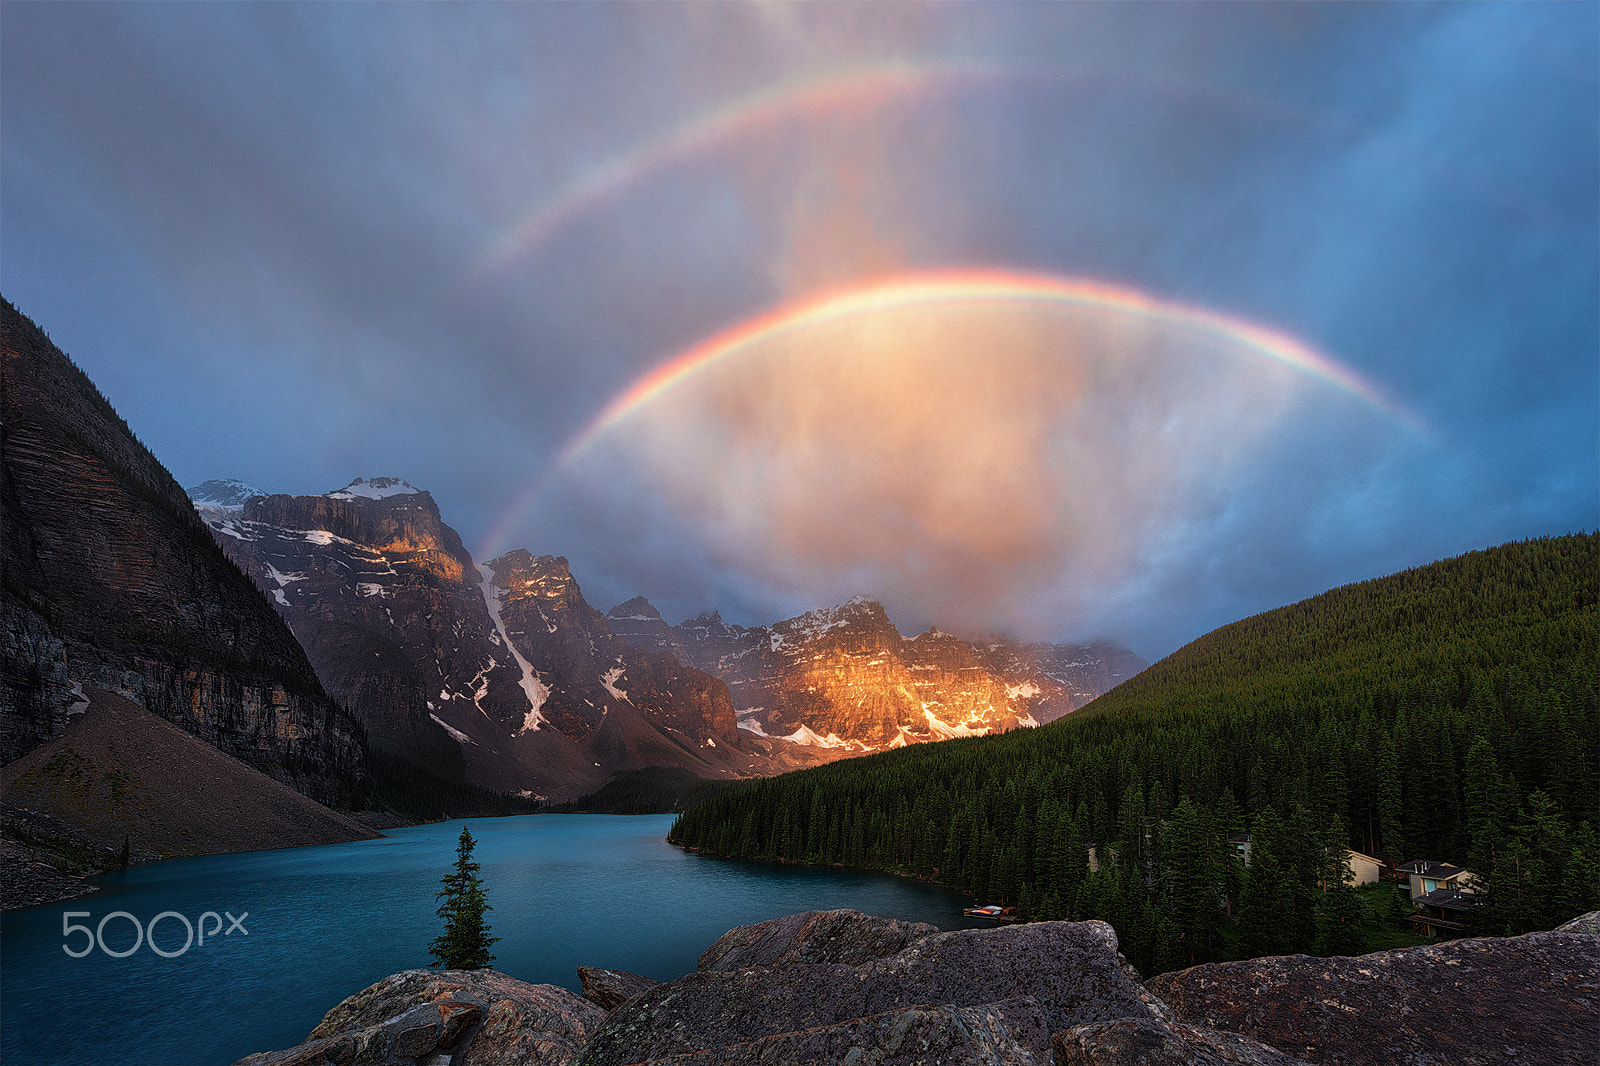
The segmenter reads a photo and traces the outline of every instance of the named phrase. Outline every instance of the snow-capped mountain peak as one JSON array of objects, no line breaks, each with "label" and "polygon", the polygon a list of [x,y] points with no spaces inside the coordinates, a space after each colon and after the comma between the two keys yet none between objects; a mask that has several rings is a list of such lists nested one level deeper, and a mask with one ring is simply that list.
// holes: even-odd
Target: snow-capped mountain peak
[{"label": "snow-capped mountain peak", "polygon": [[237,479],[210,479],[184,490],[195,504],[204,504],[226,510],[240,509],[248,498],[267,494]]},{"label": "snow-capped mountain peak", "polygon": [[324,495],[331,499],[350,499],[354,498],[379,499],[400,495],[419,494],[423,492],[402,479],[390,477],[377,477],[369,479],[358,477],[342,489],[331,491]]}]

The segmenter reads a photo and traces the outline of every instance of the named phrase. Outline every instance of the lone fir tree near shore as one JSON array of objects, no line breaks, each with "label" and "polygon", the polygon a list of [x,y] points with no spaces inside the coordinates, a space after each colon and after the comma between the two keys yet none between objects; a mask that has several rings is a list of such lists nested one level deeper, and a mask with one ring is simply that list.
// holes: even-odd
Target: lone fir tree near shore
[{"label": "lone fir tree near shore", "polygon": [[444,887],[435,896],[442,901],[436,912],[446,923],[445,931],[431,945],[432,965],[449,969],[472,970],[486,968],[496,957],[488,951],[490,946],[500,938],[491,936],[484,915],[491,907],[487,904],[481,881],[477,874],[480,865],[470,859],[476,842],[464,825],[458,842],[457,857],[453,871],[440,879]]}]

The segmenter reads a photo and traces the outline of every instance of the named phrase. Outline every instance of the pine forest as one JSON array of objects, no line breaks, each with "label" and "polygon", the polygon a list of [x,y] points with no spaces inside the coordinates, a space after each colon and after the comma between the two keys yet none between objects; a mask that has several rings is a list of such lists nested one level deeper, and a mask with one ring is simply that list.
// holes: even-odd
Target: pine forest
[{"label": "pine forest", "polygon": [[[768,779],[693,807],[674,823],[669,840],[711,856],[839,865],[909,874],[1016,908],[1022,918],[1106,919],[1116,928],[1124,953],[1146,975],[1206,961],[1300,952],[1343,956],[1403,943],[1393,932],[1410,908],[1397,892],[1359,893],[1349,885],[1345,848],[1395,864],[1417,859],[1448,861],[1472,870],[1485,903],[1471,914],[1472,933],[1510,934],[1552,927],[1600,904],[1595,826],[1600,810],[1600,536],[1584,534],[1509,544],[1342,588],[1214,630],[1067,718],[1035,730],[915,746]],[[1249,833],[1249,864],[1230,841]]]}]

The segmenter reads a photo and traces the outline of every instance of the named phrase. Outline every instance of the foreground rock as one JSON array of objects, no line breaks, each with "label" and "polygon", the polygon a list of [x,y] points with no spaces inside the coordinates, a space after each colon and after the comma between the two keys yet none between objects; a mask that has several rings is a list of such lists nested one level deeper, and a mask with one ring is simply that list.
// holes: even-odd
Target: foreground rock
[{"label": "foreground rock", "polygon": [[1214,1031],[1180,1023],[1138,1020],[1085,1024],[1054,1035],[1052,1042],[1055,1066],[1304,1066],[1302,1061],[1256,1040],[1235,1033]]},{"label": "foreground rock", "polygon": [[944,933],[849,911],[809,912],[733,929],[701,957],[701,970],[665,984],[622,971],[580,968],[587,999],[550,985],[530,985],[491,971],[407,971],[385,979],[337,1005],[297,1048],[250,1056],[236,1066],[317,1066],[368,1063],[392,1066],[744,1066],[1217,1066],[1476,1066],[1507,1062],[1593,1066],[1600,1043],[1600,936],[1561,931],[1453,942],[1350,958],[1279,957],[1200,966],[1140,983],[1105,922],[1045,923]]},{"label": "foreground rock", "polygon": [[896,954],[916,941],[941,932],[935,925],[867,915],[853,910],[809,911],[731,929],[700,957],[697,968],[700,972],[715,970],[729,971],[752,967],[797,963],[838,963],[857,965]]},{"label": "foreground rock", "polygon": [[1512,938],[1467,939],[1352,958],[1277,957],[1200,966],[1150,979],[1145,986],[1168,1003],[1180,1022],[1244,1034],[1312,1064],[1390,1064],[1445,1063],[1462,1066],[1518,1061],[1593,1066],[1600,1043],[1600,939],[1585,933],[1540,932]]},{"label": "foreground rock", "polygon": [[1050,1062],[1049,1032],[1036,1002],[1031,997],[974,1007],[922,1006],[847,1021],[836,1025],[785,1033],[738,1045],[652,1059],[638,1066],[744,1066],[749,1063],[777,1066],[842,1063],[883,1066],[1044,1066]]},{"label": "foreground rock", "polygon": [[578,967],[577,972],[581,983],[583,997],[609,1012],[635,996],[659,985],[660,981],[627,972],[593,967]]},{"label": "foreground rock", "polygon": [[1048,922],[991,930],[942,933],[922,938],[898,954],[861,965],[798,962],[732,971],[704,970],[654,988],[613,1012],[588,1045],[580,1061],[587,1066],[621,1066],[741,1045],[930,1004],[968,1008],[1031,996],[1046,1033],[1086,1022],[1130,1018],[1163,1018],[1165,1009],[1126,974],[1111,927],[1102,922]]},{"label": "foreground rock", "polygon": [[450,1064],[454,1066],[562,1066],[572,1061],[605,1016],[604,1011],[568,990],[549,985],[531,985],[492,971],[410,970],[390,976],[336,1005],[301,1045],[284,1051],[260,1053],[242,1059],[234,1066],[322,1066],[326,1064]]}]

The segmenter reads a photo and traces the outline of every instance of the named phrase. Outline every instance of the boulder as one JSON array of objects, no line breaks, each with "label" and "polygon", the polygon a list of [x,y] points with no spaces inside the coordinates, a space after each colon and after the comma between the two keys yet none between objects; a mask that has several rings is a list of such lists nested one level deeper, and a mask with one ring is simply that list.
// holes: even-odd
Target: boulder
[{"label": "boulder", "polygon": [[1053,1035],[1052,1044],[1055,1066],[1304,1066],[1303,1061],[1244,1035],[1205,1029],[1177,1022],[1127,1019],[1117,1021],[1089,1023]]},{"label": "boulder", "polygon": [[1047,1031],[1053,1032],[1086,1022],[1130,1018],[1163,1018],[1165,1007],[1125,973],[1112,927],[1102,922],[1044,922],[990,930],[969,930],[928,935],[896,955],[859,965],[797,962],[738,970],[704,970],[653,988],[614,1011],[592,1038],[580,1061],[587,1066],[616,1066],[759,1041],[770,1036],[832,1026],[858,1019],[930,1004],[965,1007],[1033,996]]},{"label": "boulder", "polygon": [[774,1035],[751,1042],[648,1060],[637,1066],[743,1066],[756,1062],[766,1066],[815,1066],[819,1064],[846,1063],[876,1066],[1048,1066],[1050,1058],[1049,1034],[1035,1000],[1026,998],[972,1007],[918,1006],[821,1027]]},{"label": "boulder", "polygon": [[1508,938],[1466,939],[1351,958],[1275,957],[1200,966],[1152,978],[1145,987],[1166,1001],[1180,1022],[1244,1034],[1312,1064],[1443,1064],[1466,1066],[1514,1061],[1593,1066],[1600,1043],[1600,940],[1583,933],[1543,932]]},{"label": "boulder", "polygon": [[555,986],[527,984],[491,970],[471,971],[409,970],[389,976],[336,1005],[297,1048],[257,1054],[241,1059],[235,1066],[339,1066],[354,1062],[406,1066],[449,1062],[455,1066],[567,1066],[605,1016],[601,1009],[569,991]]},{"label": "boulder", "polygon": [[634,996],[662,983],[656,980],[627,972],[591,967],[578,967],[577,972],[581,982],[583,997],[609,1012]]},{"label": "boulder", "polygon": [[941,932],[936,925],[868,915],[854,910],[809,911],[731,929],[700,957],[697,971],[732,970],[798,962],[858,965],[896,954],[919,939]]}]

